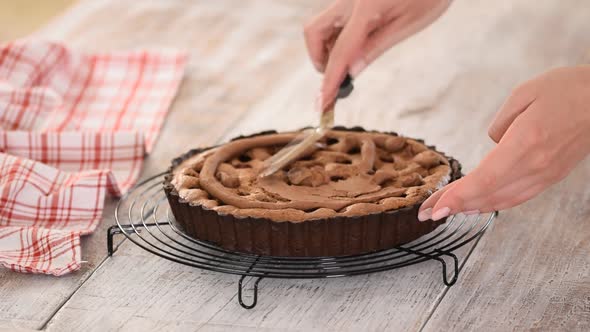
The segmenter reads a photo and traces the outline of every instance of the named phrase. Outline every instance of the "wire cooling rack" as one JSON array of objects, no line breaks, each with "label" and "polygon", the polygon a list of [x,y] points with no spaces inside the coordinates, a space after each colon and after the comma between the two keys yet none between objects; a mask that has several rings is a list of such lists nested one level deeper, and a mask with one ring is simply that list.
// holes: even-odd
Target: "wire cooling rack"
[{"label": "wire cooling rack", "polygon": [[[227,250],[210,243],[194,239],[184,234],[177,225],[168,205],[162,186],[165,173],[161,173],[146,179],[119,200],[115,212],[116,225],[110,227],[107,236],[107,244],[109,256],[113,255],[115,248],[113,242],[114,235],[121,234],[138,246],[160,257],[182,264],[202,269],[240,276],[238,283],[238,301],[243,308],[250,309],[256,306],[258,299],[258,285],[263,278],[307,279],[312,278],[330,278],[350,276],[385,271],[433,260],[440,262],[442,269],[442,280],[445,285],[452,286],[457,280],[459,273],[459,259],[453,252],[468,243],[478,240],[496,217],[497,213],[470,216],[458,215],[449,217],[446,223],[440,226],[434,231],[413,242],[390,249],[360,255],[331,257],[282,257],[257,255]],[[245,277],[254,277],[251,301],[246,304],[244,300]]]}]

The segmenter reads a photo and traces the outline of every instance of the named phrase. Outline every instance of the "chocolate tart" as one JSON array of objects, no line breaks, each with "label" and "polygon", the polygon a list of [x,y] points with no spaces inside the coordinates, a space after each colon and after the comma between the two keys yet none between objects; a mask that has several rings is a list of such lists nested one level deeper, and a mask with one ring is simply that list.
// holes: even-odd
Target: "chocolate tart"
[{"label": "chocolate tart", "polygon": [[274,256],[336,256],[360,254],[391,248],[414,240],[434,230],[446,220],[418,222],[417,215],[420,204],[435,191],[460,177],[460,164],[419,140],[399,136],[395,133],[367,131],[359,127],[349,128],[335,127],[326,134],[319,146],[309,150],[301,158],[274,175],[262,179],[257,176],[265,160],[292,140],[299,132],[280,133],[268,131],[248,136],[240,136],[225,144],[213,147],[192,150],[173,160],[164,182],[164,189],[177,223],[186,234],[194,238],[213,243],[227,250]]}]

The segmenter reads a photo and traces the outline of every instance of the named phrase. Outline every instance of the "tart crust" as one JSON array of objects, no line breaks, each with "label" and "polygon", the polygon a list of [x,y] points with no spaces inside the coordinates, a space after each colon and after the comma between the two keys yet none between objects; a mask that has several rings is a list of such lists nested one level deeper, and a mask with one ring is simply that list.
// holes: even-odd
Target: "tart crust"
[{"label": "tart crust", "polygon": [[[186,234],[194,238],[214,243],[228,250],[275,256],[336,256],[360,254],[394,247],[414,240],[432,231],[446,220],[418,222],[417,215],[420,205],[434,190],[461,177],[460,164],[419,140],[401,137],[396,134],[367,131],[359,127],[350,128],[334,127],[331,133],[340,138],[349,136],[378,137],[372,151],[362,144],[356,153],[362,157],[346,161],[345,167],[331,162],[342,159],[342,154],[331,154],[327,160],[321,159],[324,169],[334,170],[353,169],[350,177],[337,173],[312,176],[298,173],[297,162],[290,166],[292,170],[277,175],[273,182],[258,185],[264,188],[263,197],[245,184],[251,183],[239,177],[239,181],[218,170],[220,164],[235,160],[237,151],[251,151],[256,146],[243,146],[288,134],[271,131],[233,139],[230,143],[214,147],[191,150],[173,161],[164,182],[164,189],[176,220]],[[320,196],[315,203],[304,196],[322,189],[347,188],[347,184],[357,186],[365,191],[347,197],[336,197],[337,202],[332,209],[323,208],[322,199],[332,199]],[[378,160],[378,157],[365,158],[367,154],[389,152],[402,163],[407,171],[391,169],[392,177],[386,165],[364,165],[367,159]],[[277,195],[273,190],[284,194],[286,184],[291,200]],[[252,168],[259,167],[256,160],[247,160]],[[401,138],[407,143],[401,149],[398,145]],[[390,185],[376,185],[384,178]],[[320,153],[311,152],[313,162]],[[287,135],[281,142],[288,141],[291,136]],[[383,138],[394,138],[384,143]],[[302,163],[304,169],[311,164]],[[238,162],[236,167],[245,167]],[[238,150],[227,151],[238,146]],[[313,174],[324,174],[319,170]],[[274,147],[281,148],[281,143]]]}]

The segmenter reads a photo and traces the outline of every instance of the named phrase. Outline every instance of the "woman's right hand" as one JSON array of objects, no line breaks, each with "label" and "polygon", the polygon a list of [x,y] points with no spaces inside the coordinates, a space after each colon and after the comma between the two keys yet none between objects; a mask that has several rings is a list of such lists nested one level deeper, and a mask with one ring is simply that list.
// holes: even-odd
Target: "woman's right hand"
[{"label": "woman's right hand", "polygon": [[336,97],[339,85],[348,72],[352,77],[357,77],[363,69],[393,45],[423,28],[432,22],[442,14],[450,4],[450,0],[336,0],[332,5],[305,25],[305,38],[310,57],[317,70],[324,73],[320,99],[320,103],[322,107],[332,102]]}]

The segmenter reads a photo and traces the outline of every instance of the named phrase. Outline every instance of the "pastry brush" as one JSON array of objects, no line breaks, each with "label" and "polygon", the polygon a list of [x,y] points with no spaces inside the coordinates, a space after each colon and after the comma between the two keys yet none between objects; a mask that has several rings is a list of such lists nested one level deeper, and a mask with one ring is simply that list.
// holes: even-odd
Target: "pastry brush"
[{"label": "pastry brush", "polygon": [[298,158],[307,150],[319,141],[334,124],[334,108],[336,100],[347,97],[353,90],[352,78],[348,73],[340,85],[336,99],[322,110],[319,126],[305,131],[297,137],[281,150],[265,161],[263,168],[259,176],[262,177],[270,176]]}]

